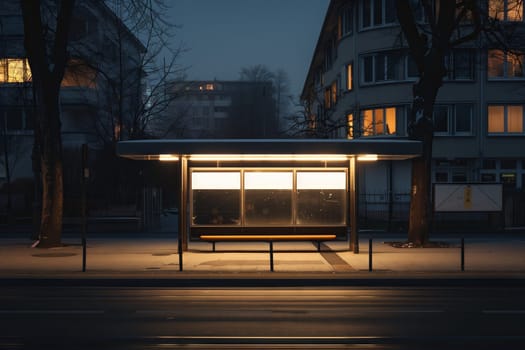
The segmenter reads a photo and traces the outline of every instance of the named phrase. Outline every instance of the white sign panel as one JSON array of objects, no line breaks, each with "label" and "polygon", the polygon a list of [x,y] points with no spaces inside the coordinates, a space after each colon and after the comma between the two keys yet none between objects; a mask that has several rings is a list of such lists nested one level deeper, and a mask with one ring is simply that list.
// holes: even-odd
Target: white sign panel
[{"label": "white sign panel", "polygon": [[502,184],[434,184],[434,210],[437,212],[496,212],[502,210]]}]

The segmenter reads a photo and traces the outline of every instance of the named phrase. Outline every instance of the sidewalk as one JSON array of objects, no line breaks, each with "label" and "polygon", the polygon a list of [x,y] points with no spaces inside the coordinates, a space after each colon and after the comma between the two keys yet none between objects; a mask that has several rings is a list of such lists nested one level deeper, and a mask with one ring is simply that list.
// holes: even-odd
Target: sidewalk
[{"label": "sidewalk", "polygon": [[[270,272],[270,257],[267,243],[217,243],[216,252],[211,252],[211,244],[202,242],[189,242],[189,251],[183,253],[183,271],[180,271],[176,237],[167,234],[153,235],[127,235],[123,233],[88,237],[86,253],[86,271],[82,273],[82,261],[83,253],[79,238],[70,235],[63,238],[64,247],[48,249],[31,248],[31,243],[27,237],[16,236],[0,237],[0,278],[19,279],[67,278],[82,279],[96,278],[181,279],[229,279],[258,278],[287,279],[291,278],[306,279],[334,279],[415,278],[419,279],[438,278],[500,278],[525,279],[525,234],[465,235],[464,271],[461,271],[461,235],[434,235],[431,240],[449,243],[447,248],[395,248],[385,242],[406,240],[406,235],[360,233],[360,254],[348,251],[348,242],[326,242],[318,253],[314,244],[307,242],[284,242],[274,243],[274,272]],[[373,238],[372,253],[372,272],[370,268],[369,238]]]}]

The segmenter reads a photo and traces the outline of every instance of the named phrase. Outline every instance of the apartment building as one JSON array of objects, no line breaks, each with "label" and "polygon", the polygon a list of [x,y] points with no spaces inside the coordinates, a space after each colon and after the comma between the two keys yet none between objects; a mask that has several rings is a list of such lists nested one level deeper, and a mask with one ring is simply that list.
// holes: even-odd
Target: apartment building
[{"label": "apartment building", "polygon": [[167,92],[171,97],[171,101],[164,118],[151,125],[151,133],[159,137],[168,138],[276,138],[278,131],[278,124],[275,100],[273,96],[273,87],[271,82],[257,81],[232,81],[204,80],[202,81],[193,81],[175,82],[171,84]]},{"label": "apartment building", "polygon": [[[325,136],[337,138],[407,137],[407,119],[412,98],[412,87],[418,76],[417,70],[402,39],[401,30],[397,22],[394,0],[356,1],[332,0],[327,11],[302,92],[302,100],[307,102],[313,130]],[[525,75],[523,69],[523,55],[486,47],[479,39],[452,50],[446,59],[447,75],[438,95],[434,112],[435,135],[433,148],[432,181],[436,183],[503,183],[506,190],[517,191],[525,189]],[[407,201],[410,187],[410,163],[393,163],[361,164],[361,192],[369,195],[378,194],[377,201],[399,201]],[[524,16],[522,2],[510,0],[486,0],[487,14],[509,24],[515,31],[523,25]],[[414,15],[424,21],[423,10],[417,7]]]},{"label": "apartment building", "polygon": [[[142,79],[141,58],[145,51],[145,47],[141,43],[115,14],[103,1],[87,0],[76,1],[71,28],[68,52],[70,57],[63,80],[60,94],[62,131],[64,150],[78,149],[79,145],[86,143],[95,146],[118,136],[126,126],[126,122],[117,116],[130,116],[138,108],[142,97]],[[0,176],[5,179],[6,173],[5,162],[8,160],[11,179],[32,177],[31,160],[31,151],[33,140],[33,99],[31,85],[31,71],[25,54],[23,21],[19,1],[0,0],[0,128],[4,141],[2,148],[7,148],[2,156]]]},{"label": "apartment building", "polygon": [[[64,180],[66,204],[66,214],[78,207],[80,195],[81,144],[88,144],[91,149],[103,149],[103,145],[117,140],[132,127],[131,117],[136,115],[143,98],[143,79],[142,59],[146,49],[138,39],[103,1],[93,0],[80,0],[75,3],[68,47],[69,59],[62,83],[60,95],[61,130],[64,155]],[[33,111],[34,107],[31,78],[31,70],[25,53],[23,20],[19,1],[0,0],[0,194],[0,212],[11,211],[20,216],[27,216],[31,212],[34,184],[39,185],[33,179],[32,153],[33,143]],[[104,173],[91,170],[89,180],[103,182]],[[54,16],[52,2],[50,2],[45,16]],[[96,156],[92,150],[89,157],[93,162]]]}]

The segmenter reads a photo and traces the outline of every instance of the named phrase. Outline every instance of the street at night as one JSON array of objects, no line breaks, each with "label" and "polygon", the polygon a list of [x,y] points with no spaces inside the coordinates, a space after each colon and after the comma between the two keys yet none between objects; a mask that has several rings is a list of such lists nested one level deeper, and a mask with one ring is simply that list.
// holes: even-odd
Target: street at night
[{"label": "street at night", "polygon": [[329,287],[275,288],[187,288],[51,287],[3,287],[0,307],[1,341],[0,348],[5,349],[29,347],[42,348],[61,346],[92,349],[121,348],[237,348],[356,348],[395,349],[417,348],[478,349],[519,348],[525,341],[523,326],[525,319],[524,286],[494,287],[381,287],[377,288],[359,287],[333,288]]}]

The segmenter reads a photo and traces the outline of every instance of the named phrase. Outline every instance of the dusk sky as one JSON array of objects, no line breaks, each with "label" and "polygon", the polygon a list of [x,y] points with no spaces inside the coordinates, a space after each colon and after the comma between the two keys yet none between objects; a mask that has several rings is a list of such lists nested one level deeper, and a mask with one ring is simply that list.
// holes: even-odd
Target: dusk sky
[{"label": "dusk sky", "polygon": [[238,80],[241,68],[261,64],[266,65],[270,70],[283,69],[289,74],[292,95],[298,96],[302,88],[329,2],[329,0],[175,0],[170,3],[172,10],[171,20],[177,25],[182,27],[176,31],[176,44],[183,42],[189,51],[184,53],[178,63],[188,67],[187,79],[194,80],[216,79],[221,80]]}]

